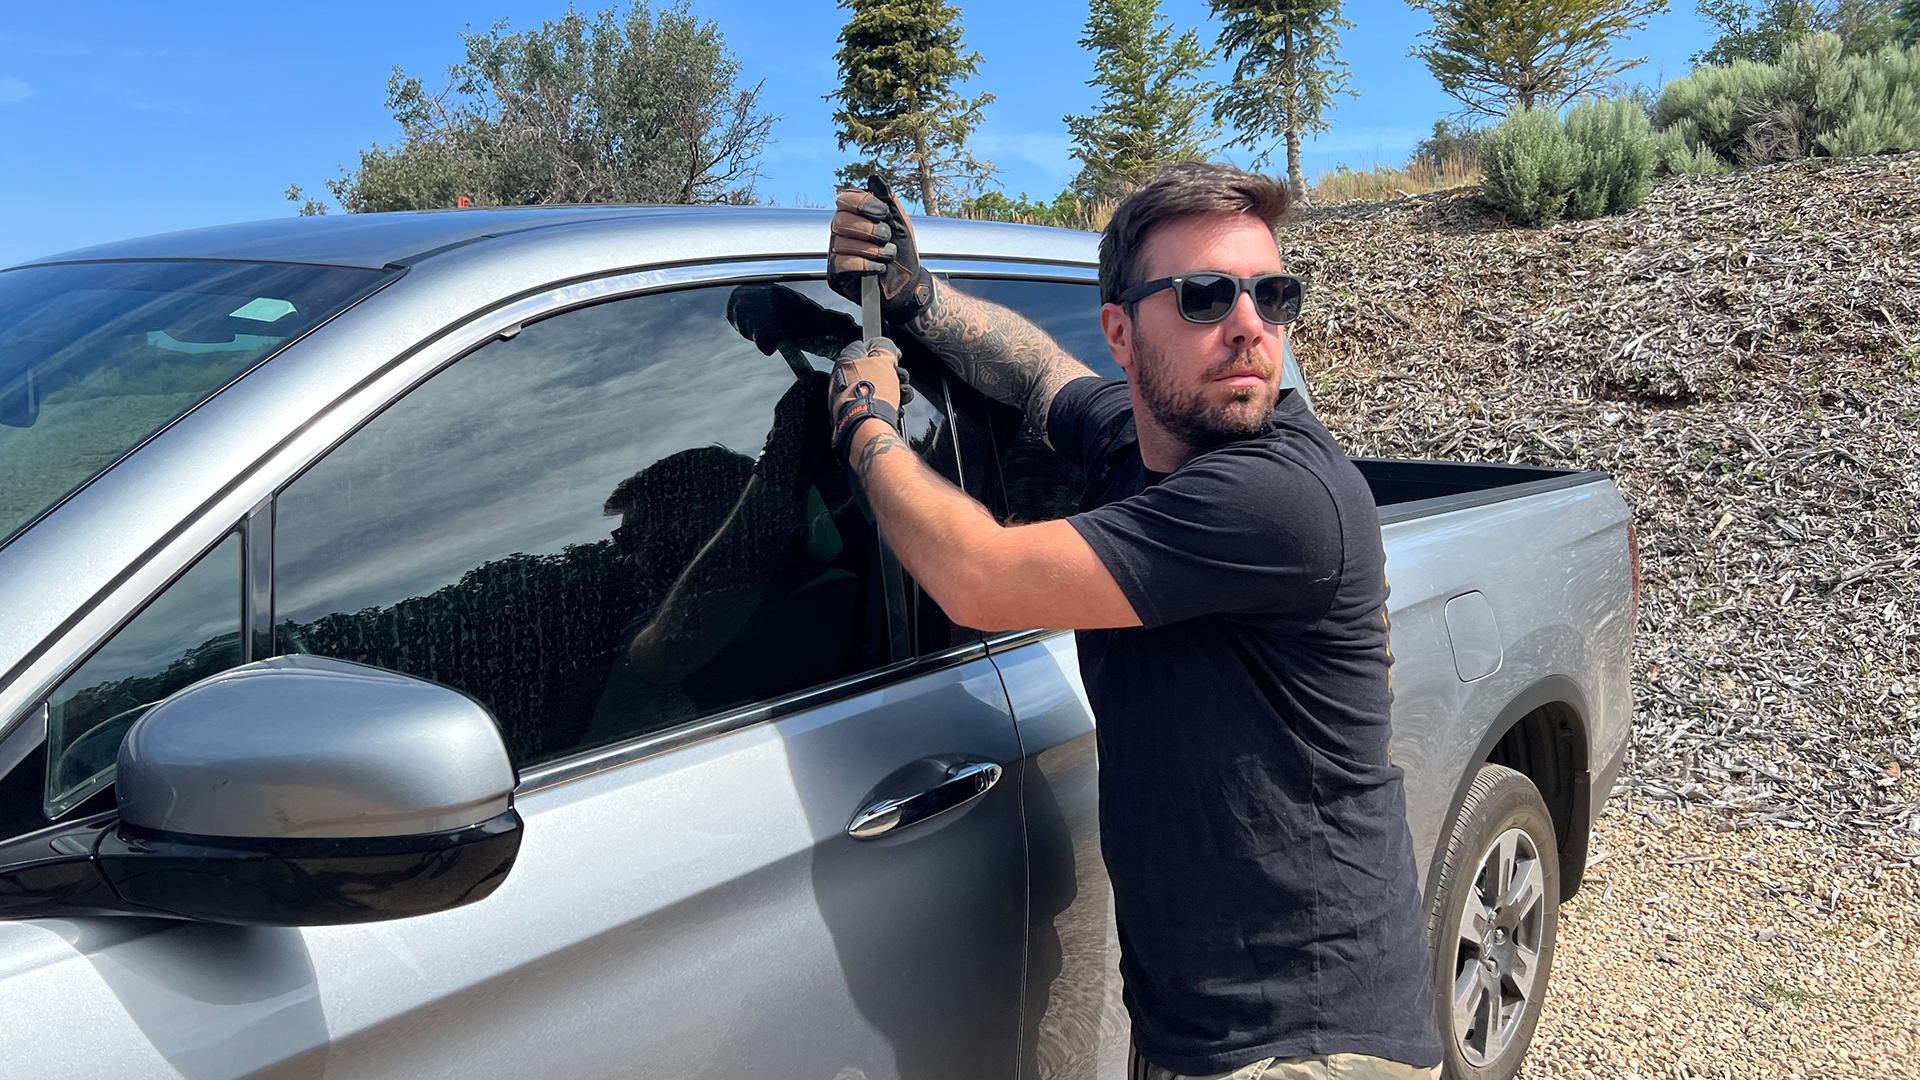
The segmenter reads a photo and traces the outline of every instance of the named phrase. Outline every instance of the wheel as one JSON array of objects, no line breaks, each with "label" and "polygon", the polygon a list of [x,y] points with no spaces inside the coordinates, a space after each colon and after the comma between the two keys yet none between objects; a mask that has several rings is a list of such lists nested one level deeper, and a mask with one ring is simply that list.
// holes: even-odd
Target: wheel
[{"label": "wheel", "polygon": [[1482,766],[1465,798],[1442,862],[1428,927],[1435,947],[1435,994],[1445,1058],[1445,1076],[1451,1080],[1510,1080],[1518,1070],[1542,1013],[1556,937],[1559,889],[1556,836],[1547,807],[1534,784],[1523,774],[1496,764]]}]

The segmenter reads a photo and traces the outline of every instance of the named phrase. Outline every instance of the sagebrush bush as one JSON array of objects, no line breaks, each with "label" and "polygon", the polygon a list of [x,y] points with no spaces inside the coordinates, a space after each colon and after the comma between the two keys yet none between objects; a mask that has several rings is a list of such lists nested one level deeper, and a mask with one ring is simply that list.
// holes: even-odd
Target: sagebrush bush
[{"label": "sagebrush bush", "polygon": [[1482,135],[1480,148],[1485,181],[1482,196],[1518,225],[1546,225],[1558,220],[1564,212],[1577,175],[1576,153],[1553,109],[1517,109]]},{"label": "sagebrush bush", "polygon": [[1643,203],[1650,190],[1656,157],[1655,141],[1648,119],[1638,103],[1630,97],[1611,99],[1589,99],[1576,103],[1565,116],[1564,132],[1575,153],[1575,178],[1565,214],[1570,218],[1589,219],[1633,209]]},{"label": "sagebrush bush", "polygon": [[1847,55],[1839,36],[1812,34],[1790,45],[1776,65],[1738,61],[1728,66],[1702,66],[1685,78],[1668,83],[1653,109],[1652,126],[1663,134],[1679,128],[1683,135],[1661,142],[1662,168],[1682,172],[1690,155],[1694,164],[1704,164],[1698,153],[1702,146],[1726,163],[1748,166],[1818,155],[1847,156],[1920,148],[1920,47],[1891,45],[1871,54]]},{"label": "sagebrush bush", "polygon": [[1845,99],[1836,110],[1840,118],[1831,130],[1815,139],[1821,150],[1833,156],[1851,156],[1920,149],[1920,45],[1904,47],[1890,46],[1871,56],[1850,58],[1851,77]]}]

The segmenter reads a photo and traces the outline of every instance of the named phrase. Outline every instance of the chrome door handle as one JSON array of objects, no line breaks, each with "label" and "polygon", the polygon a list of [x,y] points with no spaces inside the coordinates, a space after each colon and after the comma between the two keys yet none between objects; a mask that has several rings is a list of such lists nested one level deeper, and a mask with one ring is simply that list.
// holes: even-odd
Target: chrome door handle
[{"label": "chrome door handle", "polygon": [[932,787],[913,795],[876,801],[856,813],[846,830],[855,839],[873,839],[957,808],[983,795],[1001,778],[1003,767],[993,762],[972,762],[952,766],[943,779]]}]

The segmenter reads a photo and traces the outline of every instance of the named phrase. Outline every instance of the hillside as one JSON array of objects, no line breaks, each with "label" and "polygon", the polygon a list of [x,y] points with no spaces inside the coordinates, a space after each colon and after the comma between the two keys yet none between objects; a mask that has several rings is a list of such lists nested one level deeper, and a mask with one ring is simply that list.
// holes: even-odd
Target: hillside
[{"label": "hillside", "polygon": [[1520,462],[1611,471],[1635,509],[1646,573],[1635,646],[1636,728],[1629,766],[1595,850],[1615,856],[1564,911],[1555,991],[1526,1075],[1732,1075],[1850,1060],[1863,1076],[1918,1069],[1913,988],[1920,968],[1920,524],[1920,153],[1893,157],[1796,163],[1722,177],[1668,179],[1631,215],[1535,230],[1510,228],[1466,191],[1307,212],[1282,233],[1287,258],[1313,281],[1295,345],[1320,414],[1353,454]]},{"label": "hillside", "polygon": [[1536,230],[1506,228],[1467,191],[1311,213],[1283,237],[1291,262],[1313,280],[1296,347],[1321,414],[1353,454],[1519,462],[1611,471],[1636,509],[1646,571],[1635,657],[1638,735],[1632,773],[1636,791],[1722,808],[1736,824],[1763,822],[1871,837],[1920,854],[1911,769],[1920,764],[1920,361],[1920,153],[1898,157],[1781,166],[1726,177],[1669,179],[1633,214]]}]

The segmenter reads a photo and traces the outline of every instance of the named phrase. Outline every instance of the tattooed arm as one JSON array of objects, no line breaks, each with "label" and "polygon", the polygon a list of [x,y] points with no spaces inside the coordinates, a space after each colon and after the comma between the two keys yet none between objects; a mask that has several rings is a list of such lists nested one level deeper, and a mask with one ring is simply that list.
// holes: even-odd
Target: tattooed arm
[{"label": "tattooed arm", "polygon": [[1089,629],[1140,625],[1140,619],[1104,564],[1072,525],[1062,520],[1003,528],[985,508],[929,468],[898,433],[881,420],[867,419],[853,432],[849,455],[882,529],[907,571],[957,624],[988,631],[1040,628]]},{"label": "tattooed arm", "polygon": [[1035,430],[1045,435],[1049,409],[1057,392],[1070,381],[1096,373],[1062,349],[1038,326],[1007,308],[965,294],[944,281],[934,280],[933,299],[906,327],[964,380],[990,398],[1022,409]]}]

